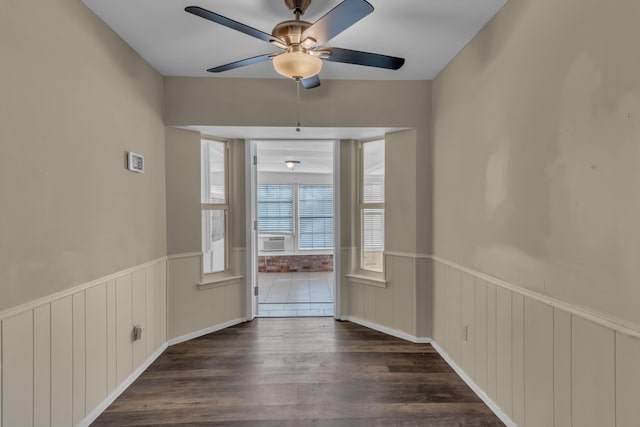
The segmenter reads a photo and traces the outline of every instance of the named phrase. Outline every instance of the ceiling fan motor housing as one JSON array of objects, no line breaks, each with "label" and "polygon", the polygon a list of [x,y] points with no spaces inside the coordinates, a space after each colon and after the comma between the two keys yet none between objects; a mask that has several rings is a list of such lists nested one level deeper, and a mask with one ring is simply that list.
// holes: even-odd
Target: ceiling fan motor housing
[{"label": "ceiling fan motor housing", "polygon": [[303,15],[311,3],[311,0],[284,0],[287,6],[294,14],[298,14]]},{"label": "ceiling fan motor housing", "polygon": [[284,21],[276,25],[272,31],[272,35],[284,41],[288,46],[295,45],[300,45],[302,41],[302,33],[313,24],[305,21],[295,20],[290,20],[288,21]]}]

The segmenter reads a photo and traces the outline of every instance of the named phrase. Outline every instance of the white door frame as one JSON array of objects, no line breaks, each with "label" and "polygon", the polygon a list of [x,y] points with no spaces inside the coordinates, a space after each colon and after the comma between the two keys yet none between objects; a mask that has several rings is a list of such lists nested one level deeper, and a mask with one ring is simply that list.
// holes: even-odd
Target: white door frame
[{"label": "white door frame", "polygon": [[[251,321],[256,317],[258,305],[258,299],[255,294],[258,285],[257,274],[258,263],[257,220],[257,165],[254,160],[256,156],[256,141],[246,139],[245,144],[245,175],[246,227],[246,275],[247,279],[246,300],[246,318]],[[334,220],[333,274],[334,318],[340,319],[341,288],[340,284],[341,270],[341,258],[340,189],[340,139],[335,139],[333,148]]]},{"label": "white door frame", "polygon": [[334,278],[333,282],[334,308],[334,318],[340,320],[341,294],[341,258],[342,254],[341,241],[341,205],[340,201],[341,189],[340,164],[340,145],[341,141],[339,139],[334,141],[333,157],[334,211],[334,226],[333,273]]},{"label": "white door frame", "polygon": [[257,173],[256,152],[256,143],[251,140],[245,140],[245,178],[246,232],[246,269],[247,285],[246,294],[247,298],[246,303],[246,318],[250,321],[254,319],[257,314],[258,300],[256,295],[258,283],[257,276],[257,256],[258,252],[257,231]]}]

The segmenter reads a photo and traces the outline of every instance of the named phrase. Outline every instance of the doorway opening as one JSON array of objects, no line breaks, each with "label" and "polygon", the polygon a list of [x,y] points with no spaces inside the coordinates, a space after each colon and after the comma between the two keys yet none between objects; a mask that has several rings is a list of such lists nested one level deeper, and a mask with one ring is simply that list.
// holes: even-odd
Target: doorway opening
[{"label": "doorway opening", "polygon": [[256,317],[289,317],[334,316],[335,289],[334,242],[335,231],[334,150],[335,141],[317,140],[253,140],[256,165],[254,199],[254,267],[257,294],[254,300]]}]

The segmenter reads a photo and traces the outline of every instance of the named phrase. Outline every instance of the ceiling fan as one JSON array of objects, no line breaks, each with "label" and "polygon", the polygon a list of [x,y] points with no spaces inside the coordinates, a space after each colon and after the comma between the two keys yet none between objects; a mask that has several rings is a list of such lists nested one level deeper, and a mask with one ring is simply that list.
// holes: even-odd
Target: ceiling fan
[{"label": "ceiling fan", "polygon": [[365,0],[345,0],[314,23],[310,23],[300,19],[311,3],[311,0],[283,0],[295,16],[295,20],[289,20],[278,23],[270,34],[197,6],[186,7],[185,11],[267,42],[283,51],[278,53],[269,53],[237,61],[206,70],[215,73],[222,72],[272,59],[275,70],[280,74],[300,82],[307,90],[320,85],[319,73],[322,67],[323,60],[396,70],[404,65],[405,59],[396,57],[340,48],[323,46],[330,40],[366,16],[374,10],[373,6]]}]

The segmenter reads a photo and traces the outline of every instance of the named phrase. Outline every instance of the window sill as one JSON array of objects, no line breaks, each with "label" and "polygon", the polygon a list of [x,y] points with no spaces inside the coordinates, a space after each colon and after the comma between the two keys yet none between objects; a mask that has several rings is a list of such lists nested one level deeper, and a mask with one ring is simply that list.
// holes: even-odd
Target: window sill
[{"label": "window sill", "polygon": [[363,275],[353,274],[347,274],[346,277],[349,282],[354,283],[377,287],[382,288],[386,288],[388,283],[389,282],[381,278],[372,277]]},{"label": "window sill", "polygon": [[220,277],[207,279],[204,279],[197,283],[198,290],[205,290],[218,287],[224,286],[230,283],[230,282],[237,281],[244,278],[244,276],[224,276]]}]

